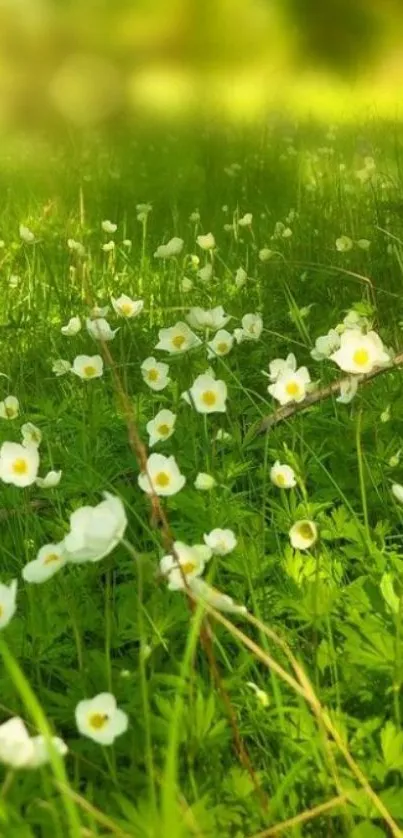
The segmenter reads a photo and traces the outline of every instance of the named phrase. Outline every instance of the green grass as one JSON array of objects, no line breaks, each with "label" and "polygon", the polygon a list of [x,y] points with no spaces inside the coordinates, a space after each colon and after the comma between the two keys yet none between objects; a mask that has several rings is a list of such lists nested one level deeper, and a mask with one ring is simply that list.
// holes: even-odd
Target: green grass
[{"label": "green grass", "polygon": [[[344,802],[308,821],[271,834],[376,838],[390,834],[384,818],[342,753],[342,743],[399,828],[403,830],[402,631],[402,512],[390,492],[391,482],[403,482],[401,464],[403,401],[400,370],[387,372],[362,388],[349,406],[330,398],[276,425],[266,436],[255,434],[260,418],[276,409],[263,374],[272,359],[294,353],[322,386],[339,375],[336,365],[309,357],[316,338],[337,325],[351,308],[367,315],[387,346],[401,350],[403,233],[401,152],[403,135],[399,126],[371,123],[350,129],[338,128],[334,142],[319,125],[277,126],[244,134],[183,133],[90,141],[29,160],[20,157],[1,163],[0,284],[0,396],[17,395],[22,409],[18,419],[0,421],[0,441],[19,441],[22,422],[32,421],[42,430],[41,475],[51,468],[64,470],[60,486],[49,490],[1,485],[1,582],[19,578],[18,609],[0,637],[0,722],[19,714],[33,733],[55,731],[70,747],[64,763],[55,754],[50,765],[36,771],[1,770],[0,835],[9,838],[115,835],[138,838],[204,836],[251,837],[341,794]],[[174,455],[187,481],[184,490],[162,502],[176,539],[195,545],[214,527],[230,527],[239,539],[236,551],[208,563],[207,578],[284,639],[313,686],[326,718],[269,663],[272,658],[295,679],[287,653],[257,624],[229,614],[240,635],[210,616],[211,643],[201,608],[191,609],[185,595],[169,591],[157,568],[164,550],[146,497],[137,486],[138,467],[110,367],[100,379],[85,383],[71,374],[58,378],[52,373],[52,361],[103,351],[84,329],[75,337],[64,337],[59,330],[74,314],[85,319],[92,304],[105,305],[121,293],[145,300],[144,312],[131,322],[107,316],[120,330],[109,346],[116,370],[130,400],[141,439],[147,442],[146,423],[164,406],[178,414],[174,436],[152,450]],[[24,584],[20,571],[44,544],[63,539],[73,509],[100,501],[105,489],[123,498],[129,519],[126,541],[98,564],[68,565],[42,586]],[[260,341],[237,344],[227,357],[207,362],[204,346],[177,358],[155,350],[159,329],[184,319],[189,307],[222,305],[231,316],[230,332],[247,312],[260,312],[265,326]],[[110,689],[130,718],[129,730],[108,750],[79,735],[73,713],[79,701]],[[180,395],[209,364],[228,385],[227,413],[202,417]],[[311,553],[295,553],[289,545],[288,528],[300,517],[315,518],[321,540]],[[140,365],[150,354],[170,364],[171,386],[153,394],[142,381]],[[195,235],[211,231],[215,234],[214,279],[205,285],[198,278],[189,254],[206,261]],[[292,465],[300,476],[297,488],[287,493],[271,485],[269,469],[277,458]],[[152,257],[156,247],[176,234],[186,241],[182,255],[165,263]],[[335,241],[342,235],[371,241],[370,249],[338,253]],[[117,222],[115,254],[102,253],[104,218]],[[192,486],[199,470],[213,474],[218,484],[211,492],[199,492]],[[291,238],[271,240],[276,222],[284,221],[295,209]],[[363,185],[356,176],[366,155],[376,159],[376,173]],[[153,207],[145,225],[136,220],[136,203],[149,201]],[[26,245],[18,236],[19,223],[35,231],[36,243]],[[85,244],[85,260],[67,250],[69,237]],[[248,271],[247,285],[237,290],[234,279],[239,266]],[[253,212],[252,229],[237,227],[237,217]],[[275,252],[264,264],[257,254],[265,245]],[[385,574],[390,574],[397,600],[386,593]],[[325,724],[328,717],[341,738],[338,746]],[[185,294],[180,283],[185,275],[193,280],[193,289]],[[214,440],[219,428],[232,434],[227,443]],[[248,682],[266,693],[264,704]],[[197,207],[200,224],[188,219]],[[253,652],[243,634],[259,647]],[[235,175],[225,170],[239,162]],[[132,239],[130,251],[120,243]]]}]

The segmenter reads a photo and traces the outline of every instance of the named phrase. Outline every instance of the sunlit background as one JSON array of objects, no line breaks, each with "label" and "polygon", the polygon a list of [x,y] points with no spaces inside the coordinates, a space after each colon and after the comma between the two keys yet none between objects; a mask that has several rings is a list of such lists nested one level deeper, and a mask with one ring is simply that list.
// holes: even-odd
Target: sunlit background
[{"label": "sunlit background", "polygon": [[376,111],[376,115],[399,116],[403,82],[403,5],[400,0],[0,0],[0,128],[4,131],[24,129],[53,131],[123,124],[131,125],[154,119],[177,122],[188,118],[218,122],[225,119],[248,121],[264,118],[268,112],[288,109],[298,116],[311,115],[328,120],[355,118],[358,108]]}]

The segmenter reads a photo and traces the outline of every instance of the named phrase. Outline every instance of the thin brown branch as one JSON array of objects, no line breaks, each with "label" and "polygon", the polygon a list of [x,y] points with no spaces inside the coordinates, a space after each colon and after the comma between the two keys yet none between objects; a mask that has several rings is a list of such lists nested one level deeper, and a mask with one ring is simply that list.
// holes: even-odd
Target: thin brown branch
[{"label": "thin brown branch", "polygon": [[250,838],[270,838],[270,836],[277,836],[285,830],[301,824],[320,816],[326,812],[340,805],[342,805],[347,801],[347,797],[344,795],[339,795],[326,802],[318,805],[291,818],[281,822],[270,828],[261,832],[255,834]]},{"label": "thin brown branch", "polygon": [[[293,402],[280,408],[273,413],[264,417],[258,427],[257,432],[259,434],[265,433],[282,421],[291,417],[298,413],[307,409],[313,405],[328,398],[338,392],[343,384],[348,383],[351,377],[346,376],[312,392],[301,402],[297,403]],[[358,387],[361,387],[376,377],[391,371],[403,365],[403,351],[395,356],[392,362],[386,366],[377,368],[359,377]]]}]

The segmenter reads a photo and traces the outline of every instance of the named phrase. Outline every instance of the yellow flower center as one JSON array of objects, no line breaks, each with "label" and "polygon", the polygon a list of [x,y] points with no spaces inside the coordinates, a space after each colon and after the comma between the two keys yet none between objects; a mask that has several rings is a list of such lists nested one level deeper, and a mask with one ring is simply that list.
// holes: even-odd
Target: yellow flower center
[{"label": "yellow flower center", "polygon": [[186,340],[185,336],[180,334],[177,334],[172,340],[173,346],[178,349],[181,349]]},{"label": "yellow flower center", "polygon": [[221,354],[223,354],[227,352],[228,350],[228,343],[224,342],[221,342],[217,344],[217,351]]},{"label": "yellow flower center", "polygon": [[89,716],[88,722],[89,721],[89,726],[96,730],[101,730],[107,723],[109,719],[108,714],[94,713]]},{"label": "yellow flower center", "polygon": [[157,381],[159,377],[159,373],[157,369],[155,368],[153,368],[149,370],[147,374],[148,376],[148,380],[153,382]]},{"label": "yellow flower center", "polygon": [[83,369],[84,374],[86,378],[90,378],[94,376],[95,375],[97,371],[95,366],[91,365],[85,365]]},{"label": "yellow flower center", "polygon": [[60,556],[58,554],[54,553],[49,553],[44,560],[44,565],[48,565],[58,561],[60,560]]},{"label": "yellow flower center", "polygon": [[28,466],[27,461],[23,458],[18,458],[13,462],[12,467],[12,471],[17,475],[23,475],[27,473],[28,471]]},{"label": "yellow flower center", "polygon": [[182,570],[185,575],[187,575],[193,572],[194,571],[196,566],[195,563],[189,560],[181,565]]},{"label": "yellow flower center", "polygon": [[362,348],[355,351],[353,357],[353,362],[359,366],[364,366],[368,363],[369,359],[369,352],[365,349]]},{"label": "yellow flower center", "polygon": [[294,397],[300,394],[300,388],[299,384],[295,381],[290,381],[286,386],[286,391],[289,396]]},{"label": "yellow flower center", "polygon": [[154,481],[155,485],[162,488],[168,486],[170,482],[170,477],[167,473],[163,472],[160,472],[155,475]]},{"label": "yellow flower center", "polygon": [[127,316],[131,314],[132,312],[132,304],[128,302],[127,302],[120,305],[120,311],[123,315]]},{"label": "yellow flower center", "polygon": [[281,487],[285,485],[286,481],[286,480],[285,476],[281,473],[278,473],[275,478],[277,483],[277,485]]},{"label": "yellow flower center", "polygon": [[11,419],[12,417],[13,419],[16,414],[16,412],[15,408],[8,406],[6,406],[5,409],[5,413],[7,417],[7,418]]},{"label": "yellow flower center", "polygon": [[217,400],[216,395],[213,391],[210,390],[206,391],[202,394],[202,400],[205,405],[209,407],[210,407],[214,406]]},{"label": "yellow flower center", "polygon": [[159,425],[157,430],[161,436],[166,436],[169,434],[170,430],[170,428],[168,424],[162,424],[160,425]]},{"label": "yellow flower center", "polygon": [[4,611],[3,606],[0,605],[0,620],[3,615]]},{"label": "yellow flower center", "polygon": [[307,540],[311,540],[314,536],[314,531],[312,525],[308,523],[304,523],[300,525],[299,529],[299,533],[301,537]]}]

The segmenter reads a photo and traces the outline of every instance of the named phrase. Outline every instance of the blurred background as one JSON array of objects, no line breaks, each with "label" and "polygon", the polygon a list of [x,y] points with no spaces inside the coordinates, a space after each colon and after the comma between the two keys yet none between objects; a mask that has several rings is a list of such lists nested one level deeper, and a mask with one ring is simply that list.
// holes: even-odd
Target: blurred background
[{"label": "blurred background", "polygon": [[312,115],[326,120],[355,118],[358,107],[396,118],[403,84],[403,3],[399,0],[0,0],[0,129],[44,129],[49,132],[78,128],[140,124],[152,120],[207,120],[219,124],[222,119],[249,121],[265,118],[269,110],[289,110],[297,116]]}]

